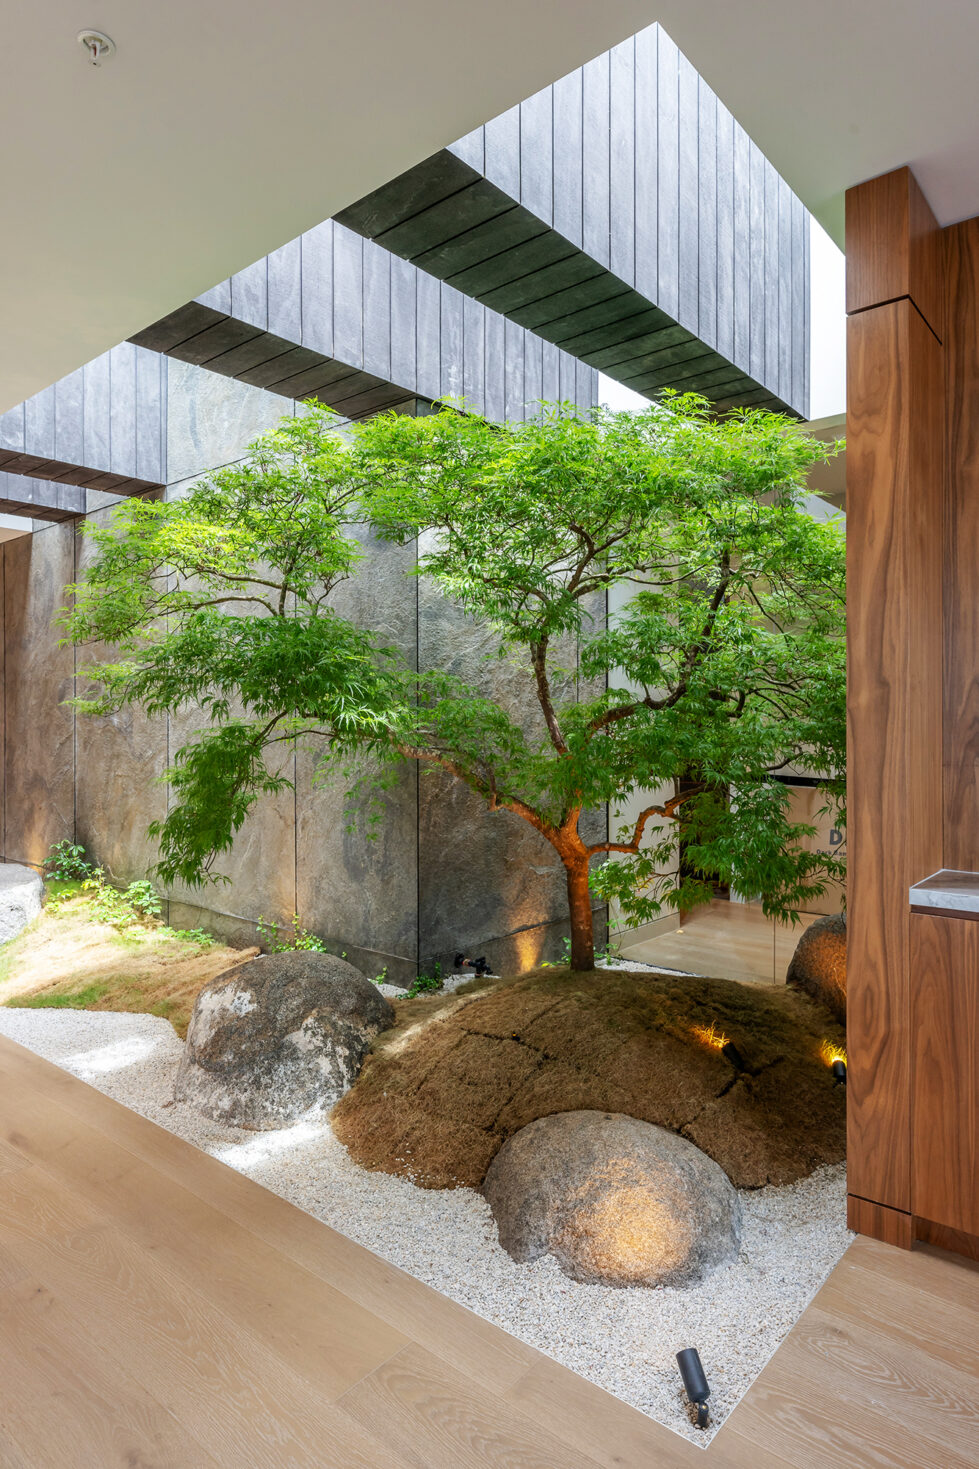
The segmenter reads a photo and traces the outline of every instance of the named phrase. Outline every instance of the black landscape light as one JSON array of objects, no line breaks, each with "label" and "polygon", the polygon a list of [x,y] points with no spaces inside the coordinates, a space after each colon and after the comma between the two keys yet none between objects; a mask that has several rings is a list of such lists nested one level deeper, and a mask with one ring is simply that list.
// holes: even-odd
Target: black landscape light
[{"label": "black landscape light", "polygon": [[736,1071],[743,1072],[747,1069],[744,1059],[734,1043],[727,1040],[721,1048],[721,1053],[728,1061]]},{"label": "black landscape light", "polygon": [[847,1083],[847,1064],[842,1058],[838,1057],[831,1063],[831,1071],[834,1078],[834,1085],[846,1087]]},{"label": "black landscape light", "polygon": [[707,1400],[711,1394],[698,1351],[694,1348],[685,1348],[675,1355],[685,1391],[690,1402],[696,1409],[696,1426],[701,1429],[707,1426],[709,1419],[709,1410]]},{"label": "black landscape light", "polygon": [[471,968],[477,976],[488,975],[491,971],[485,956],[474,959],[469,958],[461,951],[455,954],[454,963],[454,968],[458,971],[465,968]]}]

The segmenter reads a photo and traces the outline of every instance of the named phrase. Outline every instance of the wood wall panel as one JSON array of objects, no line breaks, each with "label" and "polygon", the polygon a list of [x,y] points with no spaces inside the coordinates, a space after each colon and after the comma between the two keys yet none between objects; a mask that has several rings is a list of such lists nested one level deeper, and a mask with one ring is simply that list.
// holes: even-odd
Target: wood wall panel
[{"label": "wood wall panel", "polygon": [[846,230],[846,312],[858,312],[891,300],[909,297],[941,341],[944,336],[944,295],[943,276],[936,257],[940,247],[939,232],[930,209],[910,168],[904,167],[848,190]]},{"label": "wood wall panel", "polygon": [[912,1213],[952,1230],[979,1236],[979,955],[979,925],[954,919],[915,914],[911,919],[913,1070],[913,1158]]},{"label": "wood wall panel", "polygon": [[850,1194],[847,1200],[847,1227],[855,1232],[869,1235],[876,1239],[899,1248],[910,1249],[913,1241],[912,1219],[910,1214],[883,1206]]},{"label": "wood wall panel", "polygon": [[949,311],[947,331],[949,479],[946,549],[946,612],[944,716],[944,756],[945,866],[970,871],[979,870],[979,597],[976,592],[979,575],[979,220],[973,219],[946,230],[948,295],[955,308]]},{"label": "wood wall panel", "polygon": [[849,1184],[853,1194],[907,1213],[910,1209],[909,887],[942,865],[941,782],[942,551],[944,403],[943,359],[940,345],[910,300],[900,300],[852,316],[848,326],[848,641],[849,675],[848,762],[848,912]]},{"label": "wood wall panel", "polygon": [[922,1218],[914,1218],[913,1223],[913,1237],[916,1242],[931,1245],[979,1262],[979,1236],[955,1230]]}]

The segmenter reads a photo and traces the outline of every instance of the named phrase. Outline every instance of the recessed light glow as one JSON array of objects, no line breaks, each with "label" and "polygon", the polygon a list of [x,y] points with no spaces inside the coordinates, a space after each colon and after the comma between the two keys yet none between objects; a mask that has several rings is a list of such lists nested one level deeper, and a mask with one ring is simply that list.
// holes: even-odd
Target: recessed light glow
[{"label": "recessed light glow", "polygon": [[711,1022],[710,1026],[696,1025],[692,1027],[692,1033],[698,1041],[712,1049],[723,1051],[724,1047],[729,1044],[729,1038],[720,1030],[715,1022]]}]

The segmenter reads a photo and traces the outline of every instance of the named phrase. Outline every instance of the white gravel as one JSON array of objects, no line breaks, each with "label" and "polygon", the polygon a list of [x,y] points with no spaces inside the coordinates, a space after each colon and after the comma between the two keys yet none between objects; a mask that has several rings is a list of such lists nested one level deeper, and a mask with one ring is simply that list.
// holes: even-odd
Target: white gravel
[{"label": "white gravel", "polygon": [[[795,1186],[741,1192],[744,1209],[743,1246],[738,1260],[691,1289],[618,1289],[574,1283],[548,1257],[532,1265],[516,1265],[499,1246],[490,1210],[480,1195],[469,1189],[426,1191],[403,1180],[357,1168],[326,1124],[303,1125],[271,1133],[249,1133],[207,1122],[185,1104],[171,1104],[174,1075],[183,1047],[168,1022],[153,1016],[64,1010],[0,1008],[0,1032],[69,1070],[102,1091],[243,1172],[366,1247],[610,1391],[702,1447],[746,1391],[853,1238],[845,1228],[845,1174],[843,1166],[823,1170]],[[712,1429],[698,1433],[687,1416],[675,1363],[677,1349],[697,1346],[711,1386]]]}]

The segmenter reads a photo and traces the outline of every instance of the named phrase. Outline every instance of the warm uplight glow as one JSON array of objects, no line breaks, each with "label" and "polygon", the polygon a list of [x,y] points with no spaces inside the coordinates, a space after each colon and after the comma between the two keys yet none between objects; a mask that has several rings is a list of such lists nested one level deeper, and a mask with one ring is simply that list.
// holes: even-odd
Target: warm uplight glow
[{"label": "warm uplight glow", "polygon": [[717,1026],[716,1022],[711,1022],[710,1026],[692,1026],[692,1033],[701,1043],[719,1051],[728,1043],[728,1038]]},{"label": "warm uplight glow", "polygon": [[847,1060],[846,1049],[843,1045],[824,1040],[820,1047],[820,1057],[827,1066],[831,1067],[837,1061],[841,1061],[845,1064]]}]

